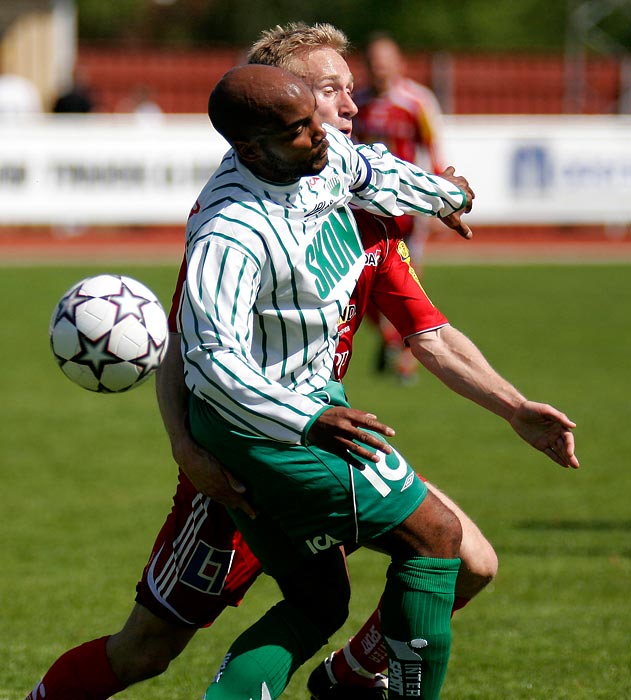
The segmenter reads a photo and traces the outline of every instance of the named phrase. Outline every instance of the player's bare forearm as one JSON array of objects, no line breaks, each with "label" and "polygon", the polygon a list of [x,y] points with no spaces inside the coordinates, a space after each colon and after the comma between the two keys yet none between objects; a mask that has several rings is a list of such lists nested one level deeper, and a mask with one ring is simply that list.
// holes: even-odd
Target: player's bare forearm
[{"label": "player's bare forearm", "polygon": [[516,410],[526,399],[517,389],[494,370],[474,343],[462,333],[451,326],[446,326],[437,330],[412,336],[408,340],[412,352],[418,361],[453,391],[509,421]]},{"label": "player's bare forearm", "polygon": [[376,462],[380,458],[364,445],[388,454],[391,452],[391,447],[368,430],[375,432],[387,437],[392,437],[395,433],[394,429],[378,421],[375,415],[356,409],[341,407],[331,407],[322,413],[313,424],[307,436],[308,442],[339,456],[346,460],[354,456]]},{"label": "player's bare forearm", "polygon": [[156,375],[156,393],[161,416],[171,444],[173,458],[198,491],[227,506],[244,510],[250,517],[254,517],[255,513],[243,495],[245,490],[242,484],[232,477],[213,456],[197,444],[190,434],[187,421],[188,403],[188,391],[184,379],[184,368],[180,348],[180,335],[172,332],[167,354]]},{"label": "player's bare forearm", "polygon": [[184,367],[180,347],[181,336],[176,333],[171,333],[167,353],[156,374],[156,394],[160,413],[174,453],[174,458],[178,461],[176,454],[179,443],[190,438],[186,417],[188,409],[188,392],[184,380]]},{"label": "player's bare forearm", "polygon": [[495,371],[472,341],[450,325],[435,331],[417,335],[408,339],[412,352],[420,362],[449,388],[508,421],[519,436],[562,466],[577,468],[579,463],[574,453],[574,437],[572,431],[575,425],[567,416],[549,405],[529,401],[511,384]]},{"label": "player's bare forearm", "polygon": [[210,454],[191,440],[184,459],[180,466],[186,475],[197,490],[215,501],[233,509],[242,509],[250,518],[256,518],[256,513],[245,497],[245,487],[239,482]]}]

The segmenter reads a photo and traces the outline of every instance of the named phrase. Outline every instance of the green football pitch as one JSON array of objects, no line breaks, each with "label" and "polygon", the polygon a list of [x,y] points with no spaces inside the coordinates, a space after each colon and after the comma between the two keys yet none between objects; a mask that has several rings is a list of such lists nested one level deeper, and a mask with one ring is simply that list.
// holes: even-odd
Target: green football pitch
[{"label": "green football pitch", "polygon": [[[393,378],[372,372],[376,339],[370,327],[362,329],[346,386],[354,406],[372,411],[397,429],[396,445],[418,470],[449,493],[477,522],[497,549],[500,561],[499,576],[475,601],[454,616],[452,654],[442,700],[621,700],[631,697],[631,430],[631,265],[535,266],[428,266],[423,277],[426,290],[452,323],[476,342],[493,365],[529,397],[554,404],[575,420],[579,472],[564,471],[520,440],[507,424],[447,390],[433,377],[423,372],[414,386],[400,386]],[[130,609],[137,580],[169,507],[177,475],[155,403],[153,380],[126,395],[96,395],[76,387],[57,369],[48,346],[48,321],[54,305],[63,292],[82,277],[104,271],[129,273],[152,287],[168,307],[175,267],[127,265],[100,267],[5,267],[1,273],[0,457],[2,465],[0,579],[0,700],[21,700],[57,656],[72,645],[119,630]],[[164,675],[117,695],[124,699],[188,700],[201,697],[231,640],[279,598],[274,583],[262,576],[239,609],[229,609],[210,630],[203,630]],[[382,589],[386,560],[375,553],[360,551],[350,558],[353,592],[351,616],[322,654],[343,643],[375,607]],[[297,673],[284,696],[291,700],[307,698],[304,682],[315,660]]]}]

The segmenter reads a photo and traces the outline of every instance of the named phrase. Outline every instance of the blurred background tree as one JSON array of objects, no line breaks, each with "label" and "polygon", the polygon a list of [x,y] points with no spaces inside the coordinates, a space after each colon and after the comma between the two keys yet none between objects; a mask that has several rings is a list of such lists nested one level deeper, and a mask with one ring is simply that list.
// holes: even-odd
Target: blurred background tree
[{"label": "blurred background tree", "polygon": [[631,47],[631,0],[555,0],[521,0],[514,2],[491,0],[468,0],[454,4],[452,0],[434,0],[430,3],[410,0],[300,0],[297,10],[295,0],[119,0],[107,3],[102,0],[77,0],[80,41],[122,43],[126,45],[199,48],[220,44],[246,47],[263,28],[296,20],[330,22],[344,29],[355,46],[360,47],[364,38],[375,29],[389,31],[406,50],[525,51],[562,51],[566,48],[568,28],[597,27],[594,50],[616,51]]}]

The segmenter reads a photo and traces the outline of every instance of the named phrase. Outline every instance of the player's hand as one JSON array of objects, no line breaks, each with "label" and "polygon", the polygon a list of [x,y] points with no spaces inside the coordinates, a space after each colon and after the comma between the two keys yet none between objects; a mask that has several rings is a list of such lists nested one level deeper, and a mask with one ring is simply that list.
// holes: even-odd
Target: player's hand
[{"label": "player's hand", "polygon": [[239,508],[253,520],[256,516],[256,512],[252,507],[245,496],[245,486],[238,481],[218,460],[189,437],[181,439],[177,445],[173,445],[173,455],[176,462],[198,491],[218,502],[233,509]]},{"label": "player's hand", "polygon": [[448,227],[454,230],[462,237],[469,240],[473,237],[473,233],[471,229],[461,218],[461,212],[456,212],[446,216],[438,218]]},{"label": "player's hand", "polygon": [[357,458],[375,462],[379,462],[379,456],[362,445],[368,446],[387,454],[391,453],[392,449],[387,443],[367,431],[367,429],[388,437],[396,435],[394,429],[378,421],[375,415],[356,409],[341,407],[331,407],[322,413],[314,423],[307,436],[308,442],[337,455],[362,469],[362,464]]},{"label": "player's hand", "polygon": [[455,231],[464,238],[468,240],[472,238],[473,232],[467,224],[461,218],[463,213],[469,213],[472,208],[475,195],[467,180],[462,176],[456,176],[454,167],[448,166],[439,176],[451,182],[462,190],[466,196],[466,203],[464,207],[458,211],[447,216],[439,217],[444,224]]},{"label": "player's hand", "polygon": [[563,467],[579,468],[580,464],[575,454],[575,444],[574,435],[572,431],[576,426],[567,416],[550,405],[529,401],[525,401],[515,412],[510,422],[514,430],[531,445],[545,454],[551,459]]}]

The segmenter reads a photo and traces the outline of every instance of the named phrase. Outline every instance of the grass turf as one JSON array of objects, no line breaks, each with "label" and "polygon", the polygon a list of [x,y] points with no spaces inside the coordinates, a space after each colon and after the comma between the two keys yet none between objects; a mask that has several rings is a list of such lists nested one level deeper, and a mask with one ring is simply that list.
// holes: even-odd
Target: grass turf
[{"label": "grass turf", "polygon": [[[631,267],[585,265],[577,267],[428,267],[423,278],[430,295],[456,327],[471,336],[494,366],[530,397],[555,404],[577,422],[577,451],[583,466],[577,474],[563,470],[520,441],[502,421],[449,392],[425,372],[414,387],[400,387],[393,378],[372,373],[375,335],[363,328],[346,386],[355,407],[373,410],[397,429],[396,445],[420,471],[448,492],[477,521],[498,550],[501,566],[497,580],[455,619],[452,657],[442,700],[613,699],[631,697],[630,606],[631,579],[629,433]],[[58,655],[71,646],[120,628],[130,610],[135,585],[170,503],[176,473],[154,399],[153,382],[121,396],[96,395],[73,386],[56,367],[48,346],[47,329],[50,313],[61,294],[81,277],[105,271],[130,273],[150,285],[168,306],[175,268],[122,265],[106,268],[4,268],[0,280],[3,308],[0,335],[3,350],[0,371],[0,453],[3,469],[0,494],[1,532],[0,700],[22,698]],[[200,697],[233,637],[278,598],[273,582],[262,577],[238,610],[228,610],[210,630],[201,631],[165,675],[125,691],[119,697],[132,700],[148,697],[173,700]],[[344,642],[375,606],[382,586],[385,559],[363,550],[350,558],[354,589],[350,620],[331,641],[330,649]],[[305,680],[312,663],[298,672],[284,696],[292,700],[306,697]]]}]

